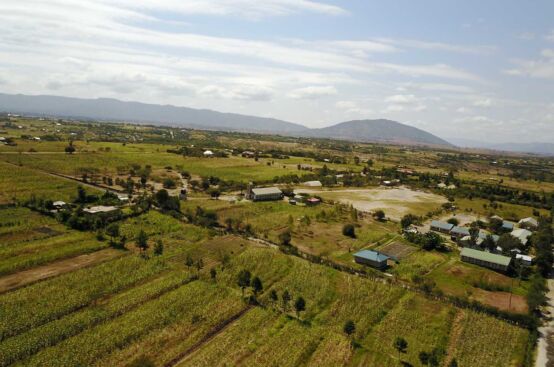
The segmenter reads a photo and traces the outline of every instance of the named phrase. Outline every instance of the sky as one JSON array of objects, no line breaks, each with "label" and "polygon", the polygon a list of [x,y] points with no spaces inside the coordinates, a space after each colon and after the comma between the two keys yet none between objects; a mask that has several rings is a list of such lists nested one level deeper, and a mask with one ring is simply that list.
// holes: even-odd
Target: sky
[{"label": "sky", "polygon": [[519,0],[389,0],[24,0],[1,0],[0,5],[0,93],[44,94],[86,98],[110,97],[123,100],[191,107],[277,118],[311,127],[322,127],[349,120],[385,118],[409,124],[446,138],[465,139],[494,143],[511,142],[554,142],[554,2],[550,0],[523,1]]}]

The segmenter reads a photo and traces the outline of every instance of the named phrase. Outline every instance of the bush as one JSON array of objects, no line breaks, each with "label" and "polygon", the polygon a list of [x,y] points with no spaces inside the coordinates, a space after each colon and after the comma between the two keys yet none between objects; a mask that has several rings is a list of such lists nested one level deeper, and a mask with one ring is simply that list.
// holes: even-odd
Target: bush
[{"label": "bush", "polygon": [[345,224],[342,231],[343,235],[348,236],[346,237],[356,238],[355,229],[354,225],[352,224]]}]

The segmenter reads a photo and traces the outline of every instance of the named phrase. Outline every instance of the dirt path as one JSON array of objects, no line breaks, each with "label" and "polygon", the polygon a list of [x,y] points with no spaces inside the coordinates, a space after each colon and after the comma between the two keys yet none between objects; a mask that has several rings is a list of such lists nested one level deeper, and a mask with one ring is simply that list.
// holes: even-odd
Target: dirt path
[{"label": "dirt path", "polygon": [[253,306],[248,306],[230,318],[217,325],[207,334],[205,336],[182,353],[167,363],[166,362],[165,367],[171,367],[176,366],[182,363],[188,359],[193,353],[218,335],[226,329],[236,321],[243,317]]},{"label": "dirt path", "polygon": [[0,293],[2,293],[48,278],[89,266],[97,264],[122,255],[123,252],[113,249],[106,249],[83,255],[58,261],[48,264],[5,276],[0,278]]},{"label": "dirt path", "polygon": [[549,290],[547,294],[547,305],[548,316],[544,319],[545,323],[539,330],[540,336],[538,340],[537,351],[537,355],[535,363],[535,367],[545,367],[553,364],[549,364],[548,356],[548,352],[549,342],[552,343],[552,338],[549,338],[549,334],[554,332],[554,279],[547,279]]},{"label": "dirt path", "polygon": [[453,321],[451,330],[450,335],[446,358],[444,358],[445,363],[450,363],[454,355],[456,349],[458,345],[458,341],[460,337],[461,333],[463,329],[463,322],[466,316],[465,310],[459,309]]}]

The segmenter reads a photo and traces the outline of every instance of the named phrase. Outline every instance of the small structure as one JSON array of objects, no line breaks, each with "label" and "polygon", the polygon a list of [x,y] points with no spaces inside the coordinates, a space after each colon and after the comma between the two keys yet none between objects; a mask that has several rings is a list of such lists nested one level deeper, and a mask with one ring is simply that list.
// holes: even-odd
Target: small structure
[{"label": "small structure", "polygon": [[531,230],[534,230],[538,228],[538,222],[535,218],[529,217],[521,219],[518,223],[519,227]]},{"label": "small structure", "polygon": [[370,250],[363,250],[354,254],[354,259],[356,263],[370,266],[378,269],[383,270],[387,267],[387,261],[391,258],[388,256],[383,254],[376,251]]},{"label": "small structure", "polygon": [[120,208],[113,206],[96,206],[92,207],[83,209],[84,212],[89,214],[108,213],[113,212],[118,210]]},{"label": "small structure", "polygon": [[242,157],[249,158],[254,158],[256,154],[255,152],[249,151],[243,151],[241,154]]},{"label": "small structure", "polygon": [[321,201],[319,198],[311,197],[313,198],[309,198],[306,200],[306,204],[312,206],[318,205],[322,202]]},{"label": "small structure", "polygon": [[454,226],[455,225],[445,222],[441,221],[433,220],[430,226],[431,230],[447,234],[451,231]]},{"label": "small structure", "polygon": [[465,227],[455,226],[451,229],[450,233],[452,238],[455,239],[459,239],[471,235],[469,229],[470,228]]},{"label": "small structure", "polygon": [[504,220],[503,219],[502,228],[502,229],[506,230],[511,231],[514,229],[515,225],[515,223],[510,221]]},{"label": "small structure", "polygon": [[128,202],[129,200],[129,195],[125,194],[117,194],[118,199],[123,202]]},{"label": "small structure", "polygon": [[210,150],[207,150],[203,152],[204,157],[211,157],[215,154]]},{"label": "small structure", "polygon": [[54,201],[56,202],[52,202],[54,203],[52,204],[54,208],[59,209],[57,210],[64,208],[67,204],[63,201]]},{"label": "small structure", "polygon": [[503,271],[503,272],[507,271],[512,258],[501,255],[495,254],[488,252],[477,250],[465,247],[461,252],[461,260],[465,262],[471,263],[477,265],[495,270]]},{"label": "small structure", "polygon": [[515,258],[520,261],[521,264],[525,266],[531,266],[533,263],[534,257],[528,255],[518,254],[517,254]]},{"label": "small structure", "polygon": [[281,190],[276,187],[267,187],[265,188],[251,188],[248,194],[248,198],[253,201],[261,201],[280,200],[283,198],[283,194]]},{"label": "small structure", "polygon": [[510,234],[514,237],[515,237],[525,246],[527,243],[529,238],[532,234],[532,232],[526,229],[522,228],[517,228],[519,229],[514,229]]},{"label": "small structure", "polygon": [[308,181],[303,183],[304,186],[313,187],[322,187],[322,183],[319,181]]}]

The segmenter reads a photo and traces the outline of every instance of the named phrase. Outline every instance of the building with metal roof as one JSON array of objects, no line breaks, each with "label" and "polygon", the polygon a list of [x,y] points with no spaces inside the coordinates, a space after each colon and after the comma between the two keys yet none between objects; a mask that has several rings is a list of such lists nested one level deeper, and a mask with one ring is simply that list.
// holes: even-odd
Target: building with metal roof
[{"label": "building with metal roof", "polygon": [[530,229],[534,229],[538,228],[538,222],[535,218],[529,217],[521,219],[518,223],[519,227],[522,228]]},{"label": "building with metal roof", "polygon": [[254,188],[250,189],[249,195],[249,199],[253,201],[261,201],[280,200],[283,198],[283,194],[281,190],[276,187],[268,187],[264,188]]},{"label": "building with metal roof", "polygon": [[371,250],[363,250],[354,254],[354,258],[355,262],[360,264],[372,266],[372,267],[383,270],[387,267],[387,262],[390,258],[390,257],[379,252]]},{"label": "building with metal roof", "polygon": [[532,235],[532,232],[526,229],[522,228],[517,228],[519,229],[514,229],[510,234],[514,237],[515,237],[523,244],[521,245],[526,245],[530,236]]},{"label": "building with metal roof", "polygon": [[455,225],[445,222],[441,221],[433,220],[430,226],[431,230],[440,232],[449,234],[450,232],[454,226]]},{"label": "building with metal roof", "polygon": [[113,206],[94,206],[92,207],[83,209],[83,212],[90,214],[107,213],[113,212],[118,210],[120,208]]},{"label": "building with metal roof", "polygon": [[478,250],[465,247],[461,252],[461,260],[466,262],[481,266],[495,270],[503,271],[507,271],[512,258],[501,255],[495,254],[488,252]]},{"label": "building with metal roof", "polygon": [[510,230],[510,231],[514,229],[515,225],[515,223],[513,222],[504,220],[502,224],[502,228],[505,230]]},{"label": "building with metal roof", "polygon": [[466,236],[470,236],[470,232],[468,227],[465,227],[455,226],[451,229],[450,233],[452,237],[461,238]]}]

